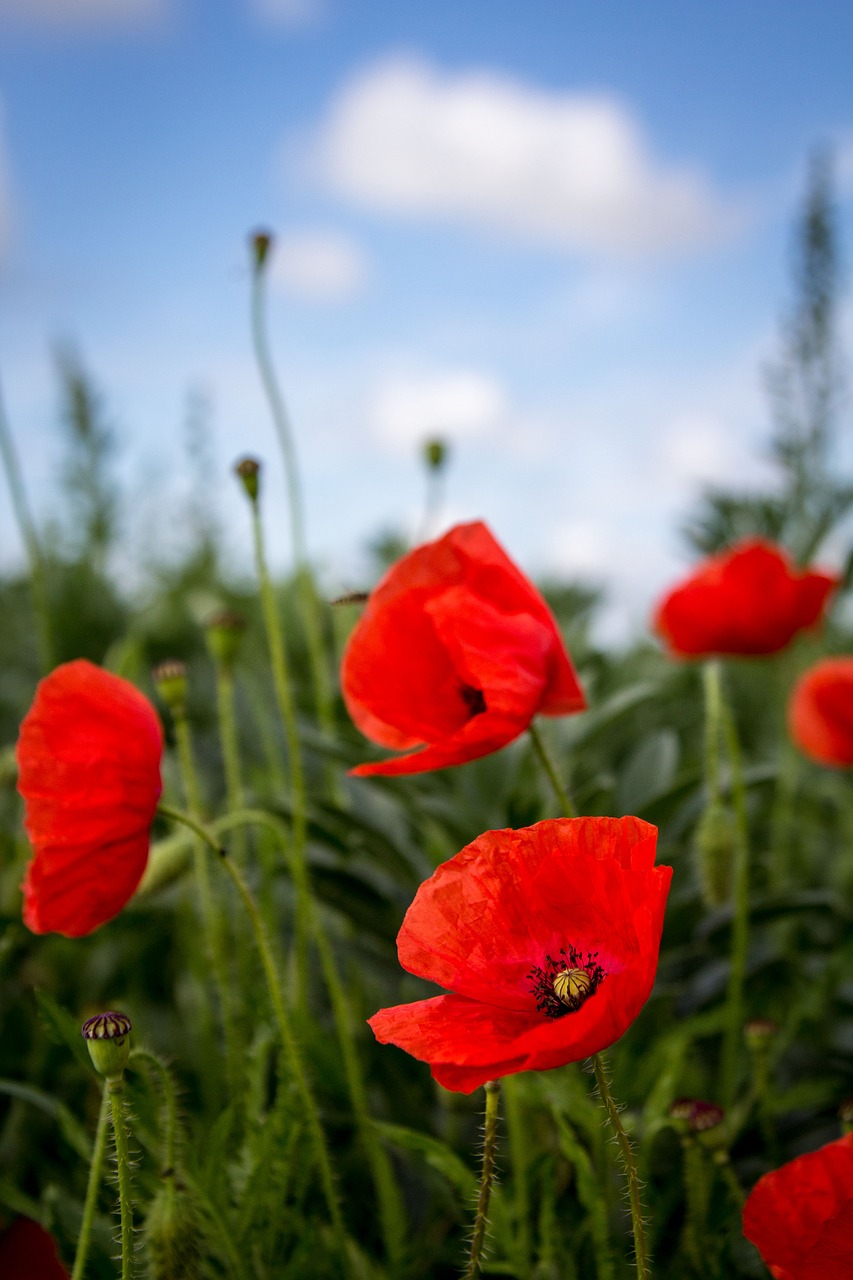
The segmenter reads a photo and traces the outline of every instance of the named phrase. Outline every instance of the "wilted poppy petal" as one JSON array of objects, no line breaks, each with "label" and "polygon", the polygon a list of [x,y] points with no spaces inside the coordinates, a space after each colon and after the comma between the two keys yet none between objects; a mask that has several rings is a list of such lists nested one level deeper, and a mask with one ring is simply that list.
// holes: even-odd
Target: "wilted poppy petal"
[{"label": "wilted poppy petal", "polygon": [[507,557],[483,524],[459,525],[438,541],[416,549],[395,565],[374,591],[346,649],[342,665],[342,689],[351,717],[364,734],[382,745],[402,750],[424,749],[394,760],[361,766],[352,772],[362,775],[415,773],[462,763],[501,748],[524,731],[536,713],[554,715],[583,709],[586,703],[553,618],[542,597]]},{"label": "wilted poppy petal", "polygon": [[55,1242],[48,1232],[32,1219],[19,1216],[10,1226],[0,1233],[0,1277],[4,1280],[68,1280],[68,1273],[59,1259]]},{"label": "wilted poppy petal", "polygon": [[22,723],[17,751],[19,772],[18,787],[26,803],[25,826],[35,852],[24,879],[24,922],[37,933],[54,931],[77,937],[87,933],[115,915],[132,895],[145,869],[150,828],[161,792],[160,766],[162,731],[157,713],[145,697],[128,682],[81,659],[59,667],[40,683],[33,705]]},{"label": "wilted poppy petal", "polygon": [[[397,937],[400,962],[412,972],[451,989],[452,994],[380,1011],[369,1021],[377,1036],[428,1062],[438,1082],[463,1091],[513,1071],[550,1068],[597,1053],[620,1037],[638,1014],[653,986],[671,868],[653,866],[656,829],[638,818],[550,820],[525,829],[487,832],[440,868],[420,888]],[[560,978],[571,978],[574,990],[563,999],[557,993]]]},{"label": "wilted poppy petal", "polygon": [[813,666],[797,681],[789,705],[789,727],[793,741],[809,757],[823,764],[841,766],[853,766],[853,657],[826,658]]},{"label": "wilted poppy petal", "polygon": [[774,1274],[786,1280],[829,1280],[853,1275],[853,1134],[848,1134],[763,1176],[754,1187],[744,1207],[743,1228],[745,1236],[754,1243]]},{"label": "wilted poppy petal", "polygon": [[672,653],[680,656],[739,655],[766,655],[782,650],[798,632],[816,625],[839,581],[838,576],[812,571],[798,572],[782,548],[757,539],[745,541],[703,562],[665,597],[656,611],[654,626]]}]

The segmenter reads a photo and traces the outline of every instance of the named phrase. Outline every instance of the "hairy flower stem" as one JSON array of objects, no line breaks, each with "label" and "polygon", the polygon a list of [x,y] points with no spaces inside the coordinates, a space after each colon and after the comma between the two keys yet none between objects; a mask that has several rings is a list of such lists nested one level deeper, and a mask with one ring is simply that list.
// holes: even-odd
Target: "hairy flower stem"
[{"label": "hairy flower stem", "polygon": [[529,1167],[529,1135],[527,1123],[521,1104],[521,1081],[515,1076],[509,1076],[504,1082],[504,1106],[515,1199],[517,1265],[522,1274],[527,1274],[530,1268],[531,1237],[530,1224]]},{"label": "hairy flower stem", "polygon": [[131,1167],[128,1137],[128,1122],[124,1096],[124,1080],[122,1075],[110,1077],[107,1081],[107,1090],[111,1107],[112,1127],[115,1149],[119,1195],[121,1230],[121,1280],[133,1280],[133,1217]]},{"label": "hairy flower stem", "polygon": [[[160,812],[186,825],[198,834],[219,857],[222,864],[234,884],[244,906],[260,956],[279,1033],[286,1067],[301,1099],[305,1118],[313,1143],[324,1194],[333,1228],[344,1275],[350,1276],[352,1271],[346,1246],[346,1234],[329,1154],[317,1106],[305,1070],[284,1000],[271,944],[260,912],[242,873],[231,860],[212,831],[178,811],[160,805]],[[244,811],[219,821],[215,827],[225,829],[244,823],[273,820],[261,811]]]},{"label": "hairy flower stem", "polygon": [[[291,783],[292,811],[292,837],[294,866],[304,867],[306,862],[307,814],[306,788],[295,708],[285,650],[279,623],[274,592],[267,566],[262,526],[257,500],[251,502],[255,556],[276,699],[287,739]],[[307,999],[307,983],[308,901],[304,895],[307,878],[301,874],[296,884],[297,900],[295,927],[295,956],[298,1002],[304,1009]]]},{"label": "hairy flower stem", "polygon": [[686,1207],[684,1238],[685,1247],[693,1267],[701,1273],[704,1269],[703,1260],[707,1255],[707,1223],[710,1189],[705,1154],[692,1134],[683,1134],[682,1139],[683,1177]]},{"label": "hairy flower stem", "polygon": [[562,811],[564,817],[571,818],[575,816],[575,811],[567,791],[561,781],[557,770],[545,745],[544,740],[536,724],[531,721],[529,728],[530,737],[537,755],[548,777]]},{"label": "hairy flower stem", "polygon": [[618,1108],[613,1099],[607,1078],[606,1065],[603,1055],[599,1053],[592,1058],[598,1091],[606,1112],[617,1143],[628,1187],[635,1252],[635,1263],[639,1280],[650,1280],[651,1273],[646,1243],[640,1192],[640,1183],[631,1143],[622,1123]]},{"label": "hairy flower stem", "polygon": [[334,730],[334,722],[331,683],[323,639],[318,599],[307,562],[303,503],[292,427],[270,353],[267,333],[265,307],[265,263],[256,261],[253,276],[252,301],[252,331],[255,354],[261,379],[283,454],[291,522],[291,534],[300,606],[308,647],[318,721],[324,733],[332,737]]},{"label": "hairy flower stem", "polygon": [[[229,812],[236,812],[244,806],[244,791],[235,710],[235,694],[233,670],[228,664],[216,663],[216,691],[219,734],[225,774],[227,804]],[[246,856],[245,831],[241,828],[235,834],[233,856],[240,865],[244,864]]]},{"label": "hairy flower stem", "polygon": [[484,1086],[486,1097],[482,1167],[470,1253],[464,1280],[474,1280],[481,1272],[481,1261],[488,1219],[488,1212],[494,1178],[497,1140],[497,1129],[500,1089],[500,1081],[488,1081]]},{"label": "hairy flower stem", "polygon": [[147,1072],[157,1075],[160,1090],[159,1099],[162,1106],[161,1136],[162,1144],[162,1166],[169,1176],[173,1176],[176,1168],[179,1126],[178,1121],[178,1105],[177,1088],[172,1073],[164,1062],[155,1053],[142,1049],[132,1049],[129,1063],[134,1066],[140,1066]]},{"label": "hairy flower stem", "polygon": [[[195,876],[210,963],[218,993],[225,1041],[227,1078],[231,1101],[238,1106],[242,1091],[241,1045],[238,1037],[228,978],[222,923],[216,909],[211,889],[208,864],[203,844],[196,840],[193,851]],[[191,816],[200,824],[202,810],[200,789],[194,761],[189,723],[184,710],[172,710],[182,778],[187,805]]]},{"label": "hairy flower stem", "polygon": [[722,1105],[728,1112],[734,1103],[737,1083],[739,1053],[742,1041],[745,1008],[744,993],[748,952],[749,906],[749,839],[746,794],[739,740],[731,711],[721,691],[721,713],[723,732],[730,764],[732,798],[735,822],[734,832],[733,889],[734,897],[733,910],[731,961],[721,1071],[721,1085]]},{"label": "hairy flower stem", "polygon": [[95,1138],[90,1164],[86,1195],[75,1255],[71,1280],[82,1280],[85,1270],[92,1227],[96,1210],[98,1196],[103,1176],[103,1168],[110,1111],[110,1096],[106,1081],[103,1089]]},{"label": "hairy flower stem", "polygon": [[0,394],[0,451],[17,523],[25,549],[29,568],[33,607],[38,635],[39,658],[42,671],[46,673],[54,666],[54,647],[43,552],[29,507],[17,454],[5,411],[4,403]]}]

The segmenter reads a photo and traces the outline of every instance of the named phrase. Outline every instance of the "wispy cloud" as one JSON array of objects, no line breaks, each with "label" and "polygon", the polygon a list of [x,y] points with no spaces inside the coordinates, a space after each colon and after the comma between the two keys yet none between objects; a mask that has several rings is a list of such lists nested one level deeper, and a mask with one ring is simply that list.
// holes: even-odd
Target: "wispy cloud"
[{"label": "wispy cloud", "polygon": [[250,9],[255,16],[266,24],[284,28],[295,28],[315,25],[326,17],[328,8],[326,0],[249,0]]},{"label": "wispy cloud", "polygon": [[471,370],[454,370],[408,375],[391,375],[375,387],[367,412],[369,429],[377,442],[395,452],[407,453],[431,436],[453,440],[470,439],[491,434],[505,421],[508,411],[506,393],[501,383],[490,375]]},{"label": "wispy cloud", "polygon": [[287,233],[276,242],[272,264],[272,282],[281,290],[309,301],[329,303],[349,300],[360,292],[368,281],[370,273],[367,257],[362,249],[351,237],[336,231],[310,229]]},{"label": "wispy cloud", "polygon": [[345,84],[332,104],[316,138],[317,164],[323,181],[338,194],[367,207],[392,214],[452,219],[572,251],[624,255],[652,255],[696,249],[719,240],[740,224],[741,212],[693,165],[670,165],[656,156],[638,119],[625,103],[609,93],[548,92],[491,71],[446,74],[420,58],[396,56],[368,67]]},{"label": "wispy cloud", "polygon": [[50,32],[110,28],[124,28],[144,25],[164,18],[172,8],[172,0],[0,0],[0,26],[24,28],[28,30]]}]

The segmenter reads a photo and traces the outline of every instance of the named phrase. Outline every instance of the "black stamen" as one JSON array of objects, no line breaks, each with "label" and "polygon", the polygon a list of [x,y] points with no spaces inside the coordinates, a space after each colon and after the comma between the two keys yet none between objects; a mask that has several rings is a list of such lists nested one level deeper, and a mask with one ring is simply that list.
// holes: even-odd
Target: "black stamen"
[{"label": "black stamen", "polygon": [[475,716],[486,712],[487,708],[484,696],[482,690],[466,684],[461,684],[461,695],[463,700],[469,709],[471,719]]},{"label": "black stamen", "polygon": [[[528,975],[539,1012],[550,1018],[559,1018],[576,1011],[594,994],[606,975],[604,969],[597,962],[598,953],[586,953],[586,958],[573,947],[561,948],[559,961],[547,954],[545,967],[534,966]],[[574,1008],[567,1006],[554,991],[554,980],[558,974],[571,969],[583,969],[590,977],[589,991],[579,997]]]}]

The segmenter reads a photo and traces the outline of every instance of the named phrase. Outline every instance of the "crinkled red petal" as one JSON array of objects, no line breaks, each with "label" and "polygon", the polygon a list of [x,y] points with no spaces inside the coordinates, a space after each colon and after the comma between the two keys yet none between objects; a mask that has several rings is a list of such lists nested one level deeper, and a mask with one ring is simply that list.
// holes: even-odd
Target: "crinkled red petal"
[{"label": "crinkled red petal", "polygon": [[0,1277],[4,1280],[68,1280],[68,1273],[59,1259],[55,1242],[49,1233],[31,1218],[19,1217],[0,1234]]}]

